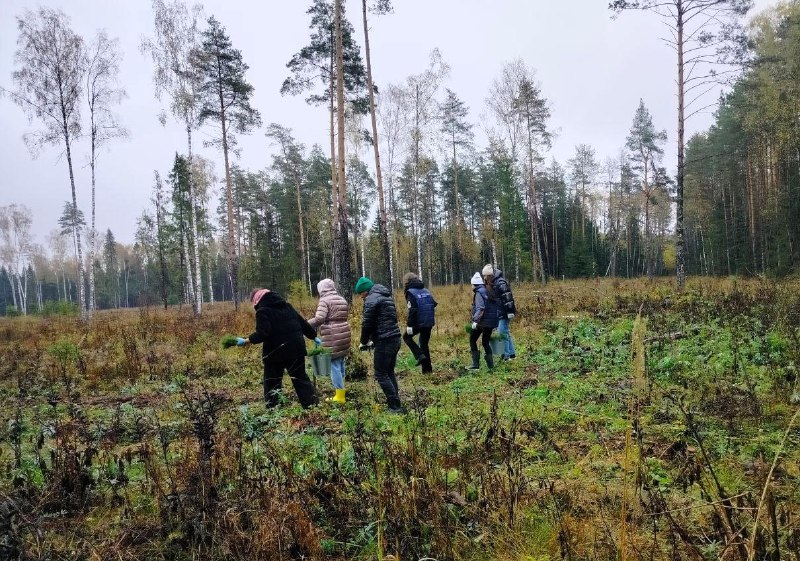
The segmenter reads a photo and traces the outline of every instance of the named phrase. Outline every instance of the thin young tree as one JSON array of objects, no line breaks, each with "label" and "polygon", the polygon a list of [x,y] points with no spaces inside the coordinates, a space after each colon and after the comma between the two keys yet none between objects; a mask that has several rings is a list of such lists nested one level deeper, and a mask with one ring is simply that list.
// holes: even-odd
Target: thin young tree
[{"label": "thin young tree", "polygon": [[[152,0],[154,19],[154,37],[143,39],[141,46],[142,52],[150,54],[154,65],[154,76],[155,94],[158,99],[165,95],[171,99],[171,110],[175,118],[184,124],[186,129],[189,163],[194,161],[192,137],[194,129],[198,126],[200,105],[200,89],[203,78],[194,63],[193,54],[199,48],[200,32],[199,26],[202,19],[203,9],[200,3],[188,8],[183,0],[168,2],[164,0]],[[188,180],[190,209],[191,260],[185,264],[189,269],[186,275],[193,280],[190,287],[193,298],[193,311],[195,315],[201,315],[203,295],[200,256],[200,239],[198,235],[197,216],[198,200],[195,183],[190,165]],[[167,117],[162,114],[160,118],[163,125]]]},{"label": "thin young tree", "polygon": [[706,95],[717,88],[721,78],[728,77],[739,69],[733,64],[730,56],[738,44],[742,44],[739,22],[752,6],[752,0],[612,0],[608,7],[616,14],[629,10],[647,11],[660,17],[670,35],[661,39],[677,54],[677,85],[678,89],[677,126],[677,181],[675,197],[676,207],[676,272],[678,289],[682,290],[685,284],[686,272],[685,264],[684,213],[685,145],[685,124],[689,118],[716,105],[716,100],[709,104]]},{"label": "thin young tree", "polygon": [[645,235],[645,252],[646,272],[648,279],[652,279],[654,272],[653,268],[654,264],[653,245],[650,218],[651,205],[655,191],[660,186],[657,180],[659,169],[658,165],[663,154],[663,145],[667,139],[666,130],[657,131],[653,123],[653,118],[641,99],[626,143],[629,154],[629,159],[633,168],[639,175],[645,219],[644,223]]},{"label": "thin young tree", "polygon": [[342,0],[335,0],[335,11],[336,93],[337,129],[337,191],[338,201],[335,206],[337,219],[334,238],[335,269],[337,270],[337,279],[344,290],[344,295],[348,302],[352,299],[352,288],[353,284],[348,227],[348,212],[346,194],[345,133],[345,108],[344,85],[345,77],[343,31],[343,11]]},{"label": "thin young tree", "polygon": [[[394,287],[393,266],[393,257],[391,248],[390,235],[381,167],[375,96],[375,90],[372,72],[368,19],[368,0],[362,0],[362,12],[366,65],[368,93],[372,132],[372,142],[374,154],[378,199],[378,224],[380,243],[382,251],[385,278],[391,287]],[[388,14],[392,11],[391,0],[373,0],[371,8],[372,13],[376,15]]]},{"label": "thin young tree", "polygon": [[162,180],[158,171],[154,171],[154,185],[152,202],[155,208],[155,217],[157,249],[159,266],[160,279],[159,288],[163,306],[165,310],[168,308],[169,284],[169,273],[166,255],[167,247],[167,243],[165,197],[164,189]]},{"label": "thin young tree", "polygon": [[[25,135],[24,140],[35,157],[46,145],[62,145],[68,169],[71,193],[71,204],[76,213],[78,208],[73,163],[72,148],[81,131],[80,118],[80,100],[82,96],[85,71],[85,48],[83,39],[71,29],[69,18],[61,11],[48,8],[40,8],[36,11],[26,10],[22,17],[17,18],[19,32],[15,56],[16,70],[12,73],[16,88],[11,94],[13,101],[21,107],[31,121],[35,118],[41,122],[42,127]],[[78,291],[82,318],[89,318],[85,286],[85,269],[82,252],[81,229],[76,220],[72,222],[78,270]]]},{"label": "thin young tree", "polygon": [[389,220],[388,230],[390,234],[392,279],[396,288],[398,274],[395,265],[399,260],[399,240],[396,234],[399,225],[398,208],[395,193],[395,180],[398,173],[399,161],[408,139],[408,115],[405,109],[405,96],[402,86],[390,84],[381,91],[381,102],[377,109],[378,116],[383,133],[381,137],[383,145],[385,158],[382,168],[382,176],[387,179],[388,195],[387,213]]},{"label": "thin young tree", "polygon": [[452,277],[454,283],[457,274],[458,282],[463,282],[465,271],[463,267],[464,253],[462,206],[459,188],[459,165],[458,154],[459,150],[468,150],[472,145],[474,136],[471,123],[467,120],[469,110],[465,103],[451,90],[447,87],[445,100],[441,105],[441,131],[446,137],[451,149],[452,157],[451,164],[453,177],[454,215],[451,228],[456,231],[456,254],[455,273]]},{"label": "thin young tree", "polygon": [[545,259],[539,233],[539,222],[537,206],[538,202],[535,184],[535,169],[540,159],[539,148],[549,146],[551,141],[551,135],[547,128],[547,124],[550,114],[546,99],[542,95],[540,89],[534,83],[531,74],[527,71],[521,77],[516,95],[514,99],[513,110],[521,122],[526,141],[528,185],[527,196],[529,218],[531,223],[532,264],[535,281],[537,273],[543,286],[547,282],[544,264]]},{"label": "thin young tree", "polygon": [[88,305],[90,314],[95,308],[95,271],[94,264],[97,247],[96,216],[96,174],[98,150],[110,140],[128,136],[128,131],[119,122],[111,108],[127,96],[125,90],[118,86],[119,63],[121,59],[118,40],[109,38],[105,31],[99,31],[95,39],[88,49],[86,75],[86,92],[89,115],[89,121],[91,185],[91,206],[89,252],[89,294]]},{"label": "thin young tree", "polygon": [[201,80],[198,91],[200,103],[199,123],[210,121],[218,123],[220,127],[220,134],[212,143],[222,147],[225,168],[227,221],[227,252],[230,281],[235,307],[238,311],[239,302],[238,267],[231,177],[230,152],[235,146],[235,133],[246,134],[261,124],[260,113],[250,105],[254,87],[246,81],[246,73],[249,67],[243,60],[240,50],[234,48],[223,26],[212,16],[208,21],[208,28],[202,32],[202,44],[193,53],[193,60]]},{"label": "thin young tree", "polygon": [[425,278],[423,265],[422,244],[431,241],[424,238],[421,226],[421,209],[423,196],[421,192],[422,179],[427,170],[423,163],[427,159],[423,153],[425,141],[428,140],[431,125],[435,119],[438,106],[436,96],[443,81],[449,75],[450,67],[443,60],[439,50],[435,49],[431,52],[429,66],[425,71],[408,77],[404,88],[405,108],[411,115],[410,142],[413,171],[413,189],[411,225],[415,240],[417,272],[421,278]]},{"label": "thin young tree", "polygon": [[0,262],[5,267],[10,279],[14,304],[23,315],[27,315],[28,304],[27,270],[31,262],[32,248],[31,228],[32,222],[32,215],[30,209],[23,205],[12,204],[7,206],[0,207]]}]

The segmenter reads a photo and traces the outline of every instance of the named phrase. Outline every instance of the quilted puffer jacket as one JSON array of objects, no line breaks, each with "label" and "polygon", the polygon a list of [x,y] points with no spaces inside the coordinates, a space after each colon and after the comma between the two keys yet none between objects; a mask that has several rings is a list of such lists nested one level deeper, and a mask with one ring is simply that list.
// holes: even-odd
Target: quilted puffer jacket
[{"label": "quilted puffer jacket", "polygon": [[324,279],[318,283],[317,287],[320,298],[316,312],[314,317],[308,320],[309,324],[317,330],[325,348],[330,350],[332,359],[337,359],[347,355],[351,344],[351,330],[348,321],[348,305],[346,300],[337,293],[334,282],[330,279]]},{"label": "quilted puffer jacket", "polygon": [[496,268],[493,285],[501,304],[501,319],[508,319],[508,313],[516,314],[517,312],[512,291],[510,285],[504,277],[502,271]]},{"label": "quilted puffer jacket", "polygon": [[370,340],[377,344],[378,342],[395,337],[400,337],[400,331],[398,323],[395,303],[390,290],[383,285],[375,284],[369,291],[364,302],[362,327],[360,340],[361,344],[367,344]]}]

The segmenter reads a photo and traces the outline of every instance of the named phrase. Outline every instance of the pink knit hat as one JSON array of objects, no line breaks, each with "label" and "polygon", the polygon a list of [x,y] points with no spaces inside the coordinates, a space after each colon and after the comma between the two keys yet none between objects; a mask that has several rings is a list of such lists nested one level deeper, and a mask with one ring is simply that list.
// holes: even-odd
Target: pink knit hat
[{"label": "pink knit hat", "polygon": [[251,301],[254,307],[256,306],[264,295],[270,292],[270,289],[258,289],[254,290],[251,294]]}]

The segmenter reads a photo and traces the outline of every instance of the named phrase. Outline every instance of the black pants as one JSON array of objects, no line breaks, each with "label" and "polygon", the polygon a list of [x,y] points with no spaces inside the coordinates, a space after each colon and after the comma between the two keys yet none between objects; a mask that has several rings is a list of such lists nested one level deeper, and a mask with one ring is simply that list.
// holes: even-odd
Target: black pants
[{"label": "black pants", "polygon": [[287,370],[300,403],[305,408],[318,403],[318,399],[313,386],[305,370],[305,357],[302,356],[290,361],[272,362],[265,362],[263,383],[265,400],[268,407],[273,407],[279,404],[279,398],[284,370]]},{"label": "black pants", "polygon": [[374,373],[376,380],[386,396],[387,404],[391,407],[395,407],[400,405],[399,392],[399,386],[394,372],[398,353],[400,348],[400,337],[394,337],[389,339],[378,341],[374,347]]},{"label": "black pants", "polygon": [[[421,365],[424,372],[431,372],[431,367],[429,345],[432,327],[418,327],[414,329],[414,335],[408,335],[407,333],[403,335],[403,340],[409,348],[417,361]],[[413,337],[419,334],[419,344],[418,346]],[[426,359],[419,360],[422,355]]]},{"label": "black pants", "polygon": [[482,345],[486,355],[491,355],[492,352],[490,344],[490,340],[493,328],[487,327],[479,327],[472,330],[470,334],[470,350],[474,352],[478,352],[477,343],[478,338],[482,338]]}]

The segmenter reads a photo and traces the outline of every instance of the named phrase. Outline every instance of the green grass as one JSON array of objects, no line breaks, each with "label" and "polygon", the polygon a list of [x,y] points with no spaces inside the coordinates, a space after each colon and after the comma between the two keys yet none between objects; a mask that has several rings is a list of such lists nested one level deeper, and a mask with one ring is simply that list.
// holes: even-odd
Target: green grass
[{"label": "green grass", "polygon": [[[303,411],[286,379],[284,405],[268,411],[262,399],[260,349],[248,347],[237,353],[219,352],[219,333],[251,330],[253,313],[217,305],[196,322],[155,311],[95,318],[88,327],[69,317],[39,322],[24,318],[0,325],[0,494],[29,515],[9,536],[33,555],[70,557],[87,542],[99,558],[116,558],[122,543],[129,558],[228,559],[231,551],[249,551],[252,558],[372,559],[390,554],[405,559],[617,559],[621,501],[628,496],[627,539],[631,547],[653,559],[689,558],[693,549],[709,552],[726,539],[718,516],[726,514],[737,527],[752,528],[753,507],[789,419],[797,408],[798,300],[796,286],[696,280],[683,295],[672,294],[668,283],[553,283],[546,288],[522,285],[514,290],[521,312],[511,324],[518,359],[468,374],[469,341],[461,327],[471,296],[455,287],[433,289],[440,304],[431,344],[434,374],[423,375],[407,348],[402,348],[396,365],[407,416],[388,415],[372,372],[370,353],[349,357],[348,373],[359,360],[368,362],[368,378],[347,381],[347,404]],[[771,482],[780,548],[789,553],[800,519],[800,438],[794,429]],[[639,308],[645,318],[645,385],[636,394],[631,361],[631,334]],[[762,558],[770,552],[771,517],[761,515]],[[210,542],[195,523],[213,508]],[[330,381],[317,378],[319,393],[330,392]],[[314,301],[299,304],[302,313],[313,312]],[[729,509],[718,501],[736,495]],[[359,326],[357,305],[351,324]],[[671,510],[671,521],[657,513]]]}]

